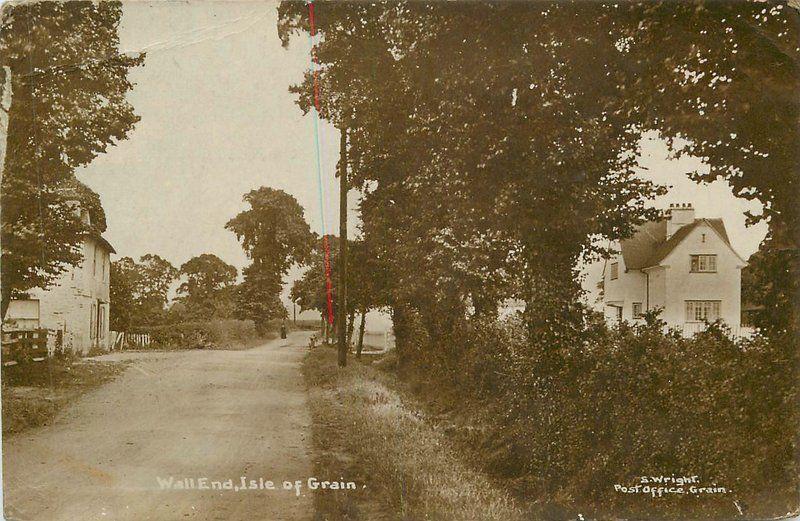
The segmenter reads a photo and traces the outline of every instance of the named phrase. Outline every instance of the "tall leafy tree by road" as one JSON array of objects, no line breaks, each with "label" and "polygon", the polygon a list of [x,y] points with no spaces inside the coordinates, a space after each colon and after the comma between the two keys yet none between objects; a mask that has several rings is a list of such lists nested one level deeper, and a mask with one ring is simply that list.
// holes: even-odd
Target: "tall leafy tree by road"
[{"label": "tall leafy tree by road", "polygon": [[188,314],[198,318],[210,318],[216,315],[218,310],[224,306],[225,297],[222,293],[236,283],[237,269],[233,266],[226,263],[215,255],[206,253],[192,258],[181,266],[179,274],[186,278],[177,290]]},{"label": "tall leafy tree by road", "polygon": [[[679,149],[679,136],[689,141],[687,151],[708,159],[714,175],[730,180],[736,193],[765,200],[772,230],[789,229],[783,237],[796,238],[795,198],[797,181],[797,31],[797,11],[784,6],[765,6],[759,3],[667,2],[617,4],[553,3],[505,4],[492,2],[451,5],[410,2],[347,3],[315,2],[316,26],[324,36],[314,49],[321,63],[322,114],[337,125],[343,114],[351,114],[349,160],[354,184],[365,189],[362,210],[365,236],[388,262],[395,327],[403,332],[404,316],[416,315],[432,336],[462,321],[469,307],[489,313],[504,296],[524,299],[529,336],[535,345],[573,346],[583,324],[577,264],[606,253],[591,237],[624,238],[638,222],[658,216],[645,203],[663,190],[635,177],[635,161],[642,132],[656,129]],[[286,43],[292,31],[309,31],[307,6],[285,1],[280,8],[279,29]],[[301,108],[308,110],[313,92],[310,72],[304,84],[294,87]],[[736,95],[736,108],[727,98]]]},{"label": "tall leafy tree by road", "polygon": [[308,259],[314,244],[314,236],[305,220],[303,210],[295,198],[283,191],[267,187],[261,187],[246,194],[243,199],[251,207],[232,218],[225,227],[235,233],[251,263],[243,271],[244,279],[239,289],[239,309],[244,317],[253,320],[257,328],[263,331],[270,319],[285,316],[286,311],[279,299],[284,277],[292,265],[305,263]]},{"label": "tall leafy tree by road", "polygon": [[127,256],[111,263],[110,298],[112,327],[116,327],[121,331],[126,331],[131,327],[154,325],[164,321],[166,308],[169,297],[169,290],[180,272],[170,262],[155,254],[145,254],[137,262]]},{"label": "tall leafy tree by road", "polygon": [[63,185],[71,182],[75,168],[86,164],[116,141],[125,139],[138,119],[125,96],[133,86],[128,77],[129,70],[142,63],[144,55],[126,56],[119,53],[118,27],[122,11],[120,2],[37,2],[4,6],[0,36],[0,64],[10,69],[13,97],[8,116],[8,141],[2,180],[2,316],[6,313],[12,295],[33,287],[46,287],[69,266],[79,262],[81,255],[78,247],[86,230],[72,209],[70,198],[64,196]]}]

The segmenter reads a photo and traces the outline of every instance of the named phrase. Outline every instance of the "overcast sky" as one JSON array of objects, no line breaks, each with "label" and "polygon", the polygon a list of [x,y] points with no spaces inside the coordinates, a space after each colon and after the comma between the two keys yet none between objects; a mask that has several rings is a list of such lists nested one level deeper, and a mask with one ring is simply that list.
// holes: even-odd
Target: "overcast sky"
[{"label": "overcast sky", "polygon": [[[241,195],[262,185],[282,189],[298,198],[314,231],[322,231],[312,116],[303,116],[287,88],[298,81],[310,64],[308,39],[296,38],[287,50],[281,47],[277,34],[275,2],[126,2],[120,32],[122,51],[147,51],[145,64],[129,73],[136,86],[128,97],[142,120],[127,138],[79,172],[79,177],[101,195],[109,226],[106,235],[120,256],[138,257],[146,253],[157,253],[177,266],[196,255],[209,252],[242,269],[248,262],[233,234],[223,228],[226,222],[244,208]],[[663,183],[675,185],[669,195],[654,203],[662,207],[671,202],[693,202],[699,217],[724,217],[734,247],[745,259],[756,250],[767,229],[745,229],[743,210],[759,211],[758,205],[733,198],[727,185],[718,182],[706,187],[694,184],[684,175],[700,163],[691,158],[671,162],[662,143],[653,142],[646,146],[641,162],[648,169],[642,172]],[[320,126],[326,231],[335,233],[338,227],[334,173],[338,150],[338,133],[323,121]],[[590,271],[588,287],[595,284],[597,267]]]}]

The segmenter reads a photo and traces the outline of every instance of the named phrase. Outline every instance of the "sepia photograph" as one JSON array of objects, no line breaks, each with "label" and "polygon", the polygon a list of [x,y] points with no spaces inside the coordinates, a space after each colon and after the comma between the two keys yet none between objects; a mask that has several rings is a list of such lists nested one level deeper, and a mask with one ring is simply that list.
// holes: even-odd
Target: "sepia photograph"
[{"label": "sepia photograph", "polygon": [[800,318],[800,1],[728,0],[11,0],[0,3],[0,214],[2,518],[11,521],[741,521],[800,519]]}]

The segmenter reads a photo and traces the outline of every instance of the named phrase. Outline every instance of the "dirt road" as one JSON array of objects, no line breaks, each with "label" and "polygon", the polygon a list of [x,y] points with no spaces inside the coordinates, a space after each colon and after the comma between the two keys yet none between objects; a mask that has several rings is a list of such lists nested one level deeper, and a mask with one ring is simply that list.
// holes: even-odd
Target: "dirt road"
[{"label": "dirt road", "polygon": [[[132,366],[118,379],[89,394],[61,414],[53,425],[9,437],[3,444],[5,518],[16,521],[135,520],[312,520],[312,493],[304,486],[311,475],[309,417],[299,364],[307,344],[308,333],[299,332],[246,351],[189,351],[162,353],[126,353],[106,355],[99,359],[134,359]],[[210,488],[213,481],[240,487],[242,476],[253,489],[177,489],[177,482],[192,478],[197,488],[205,477]],[[303,480],[301,493],[283,490],[282,481]],[[273,480],[276,490],[268,490],[265,482]],[[164,488],[171,477],[172,488]]]}]

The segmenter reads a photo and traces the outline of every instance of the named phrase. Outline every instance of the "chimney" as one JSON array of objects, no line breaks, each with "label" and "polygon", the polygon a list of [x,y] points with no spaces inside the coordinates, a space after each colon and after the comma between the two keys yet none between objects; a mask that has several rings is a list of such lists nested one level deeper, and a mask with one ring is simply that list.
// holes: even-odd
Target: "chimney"
[{"label": "chimney", "polygon": [[82,208],[80,201],[76,199],[71,199],[66,201],[66,205],[71,209],[74,215],[80,219],[83,224],[87,225],[91,225],[91,219],[90,214],[87,209]]},{"label": "chimney", "polygon": [[677,230],[686,225],[695,221],[695,211],[691,203],[679,203],[677,204],[670,204],[670,207],[667,213],[668,214],[667,229],[667,239],[671,237]]}]

